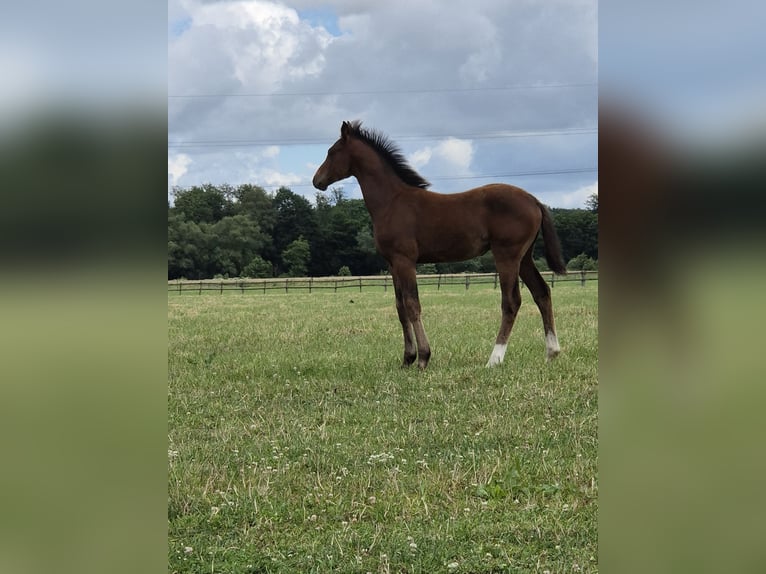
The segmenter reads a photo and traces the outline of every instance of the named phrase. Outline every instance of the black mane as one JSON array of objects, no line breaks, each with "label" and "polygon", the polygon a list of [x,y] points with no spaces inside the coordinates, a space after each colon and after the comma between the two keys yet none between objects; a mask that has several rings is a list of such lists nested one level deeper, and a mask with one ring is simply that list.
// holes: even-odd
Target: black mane
[{"label": "black mane", "polygon": [[350,123],[350,134],[362,140],[373,148],[392,168],[402,181],[411,186],[427,189],[431,184],[414,170],[408,163],[398,146],[383,134],[375,130],[366,129],[362,127],[362,122],[357,120]]}]

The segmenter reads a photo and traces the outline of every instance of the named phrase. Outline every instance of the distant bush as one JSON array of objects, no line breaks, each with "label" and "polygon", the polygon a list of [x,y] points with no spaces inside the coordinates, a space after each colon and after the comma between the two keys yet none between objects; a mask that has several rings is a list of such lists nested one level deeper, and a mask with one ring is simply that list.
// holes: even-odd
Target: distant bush
[{"label": "distant bush", "polygon": [[243,276],[251,278],[269,278],[273,276],[273,271],[271,263],[256,255],[243,270]]},{"label": "distant bush", "polygon": [[538,270],[541,271],[550,271],[550,269],[546,260],[543,256],[538,258],[534,259],[534,263]]},{"label": "distant bush", "polygon": [[351,276],[351,272],[348,266],[345,265],[341,267],[340,268],[338,272],[338,276],[344,277],[345,276]]},{"label": "distant bush", "polygon": [[567,270],[573,271],[586,270],[586,271],[598,269],[598,263],[590,257],[583,253],[582,252],[567,263]]}]

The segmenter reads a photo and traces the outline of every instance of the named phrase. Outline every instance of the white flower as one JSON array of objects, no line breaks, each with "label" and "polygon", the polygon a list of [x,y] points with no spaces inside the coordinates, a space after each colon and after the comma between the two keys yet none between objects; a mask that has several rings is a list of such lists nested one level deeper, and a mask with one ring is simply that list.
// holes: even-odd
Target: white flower
[{"label": "white flower", "polygon": [[459,566],[459,563],[455,561],[448,563],[447,566],[450,571],[456,570]]},{"label": "white flower", "polygon": [[184,547],[184,553],[189,554],[192,552],[193,552],[193,548],[189,546],[185,546],[187,547]]}]

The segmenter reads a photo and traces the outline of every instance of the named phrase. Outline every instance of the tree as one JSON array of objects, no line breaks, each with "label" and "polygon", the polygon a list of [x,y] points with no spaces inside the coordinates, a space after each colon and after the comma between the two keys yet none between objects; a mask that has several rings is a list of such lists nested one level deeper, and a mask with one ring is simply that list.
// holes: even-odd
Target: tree
[{"label": "tree", "polygon": [[227,199],[224,190],[210,184],[205,184],[201,186],[193,186],[189,188],[174,188],[174,211],[183,215],[184,219],[198,223],[214,223],[226,215],[231,214],[231,204]]},{"label": "tree", "polygon": [[212,252],[212,262],[215,268],[215,272],[226,274],[230,276],[239,276],[246,266],[259,252],[265,242],[264,238],[257,223],[246,215],[236,215],[223,218],[210,228],[211,234],[214,245]]},{"label": "tree", "polygon": [[598,268],[597,262],[595,261],[584,253],[580,253],[580,254],[570,260],[567,264],[567,269],[572,271],[587,270],[597,270]]},{"label": "tree", "polygon": [[[596,214],[584,209],[567,209],[555,208],[550,211],[561,244],[564,261],[568,261],[580,253],[584,253],[593,259],[598,259],[598,218]],[[544,257],[541,237],[538,237],[534,251],[534,258]]]},{"label": "tree", "polygon": [[333,202],[336,206],[345,201],[344,191],[343,187],[334,187],[330,189],[331,198]]},{"label": "tree", "polygon": [[[302,237],[307,241],[313,243],[317,234],[317,226],[316,213],[307,199],[282,186],[277,192],[274,198],[273,203],[276,215],[273,231],[274,252],[281,254],[297,238]],[[286,262],[284,266],[289,267]]]},{"label": "tree", "polygon": [[268,278],[273,276],[273,267],[271,263],[265,260],[257,254],[244,269],[242,273],[243,277],[260,278]]},{"label": "tree", "polygon": [[258,223],[262,233],[270,235],[272,234],[276,218],[276,213],[273,203],[273,198],[261,187],[249,184],[242,184],[233,192],[236,199],[236,213],[246,215],[250,217]]},{"label": "tree", "polygon": [[593,213],[598,214],[598,194],[593,192],[586,201],[586,209]]},{"label": "tree", "polygon": [[282,253],[282,258],[287,268],[288,275],[295,277],[306,276],[308,264],[310,257],[310,252],[309,243],[302,236],[291,242]]},{"label": "tree", "polygon": [[189,278],[197,278],[208,277],[208,266],[210,251],[210,242],[208,233],[209,225],[185,220],[180,213],[170,212],[168,219],[168,278],[173,279],[182,277]]}]

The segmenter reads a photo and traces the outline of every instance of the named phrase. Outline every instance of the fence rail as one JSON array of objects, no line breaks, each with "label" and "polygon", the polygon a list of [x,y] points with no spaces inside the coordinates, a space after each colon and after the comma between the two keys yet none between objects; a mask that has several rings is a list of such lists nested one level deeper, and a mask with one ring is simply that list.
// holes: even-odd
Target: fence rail
[{"label": "fence rail", "polygon": [[[256,279],[252,278],[193,280],[176,280],[168,281],[168,293],[193,293],[235,291],[241,292],[250,291],[266,293],[270,291],[283,291],[288,294],[291,290],[307,291],[322,290],[357,289],[361,291],[366,288],[379,288],[385,291],[393,288],[392,278],[388,275],[381,276],[324,277],[312,278],[278,278]],[[443,287],[462,285],[467,291],[472,286],[492,285],[494,289],[499,286],[497,273],[475,273],[471,274],[446,274],[418,275],[418,287],[435,287],[439,290]],[[584,286],[587,281],[598,281],[598,271],[573,271],[564,276],[557,276],[549,271],[540,273],[552,287],[560,283],[578,282]]]}]

